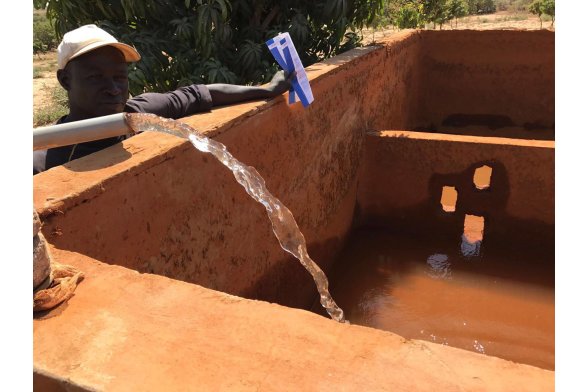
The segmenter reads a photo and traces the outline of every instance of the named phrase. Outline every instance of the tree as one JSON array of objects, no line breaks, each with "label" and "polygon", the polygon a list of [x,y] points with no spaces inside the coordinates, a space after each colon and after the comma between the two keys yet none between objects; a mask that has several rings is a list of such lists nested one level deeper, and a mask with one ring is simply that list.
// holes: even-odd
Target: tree
[{"label": "tree", "polygon": [[435,28],[436,24],[439,24],[441,30],[444,23],[450,19],[448,12],[447,4],[447,0],[423,0],[423,13],[427,21],[433,23],[433,28]]},{"label": "tree", "polygon": [[424,18],[422,14],[422,4],[415,2],[406,2],[405,4],[401,5],[396,14],[394,20],[394,24],[401,29],[423,27],[424,23]]},{"label": "tree", "polygon": [[552,28],[554,23],[555,17],[555,0],[542,0],[541,5],[542,10],[543,14],[549,15],[551,18],[551,26]]},{"label": "tree", "polygon": [[44,16],[40,16],[34,15],[33,20],[33,53],[38,54],[47,52],[56,48],[58,44],[54,31],[48,20]]},{"label": "tree", "polygon": [[66,32],[85,24],[94,23],[112,34],[121,41],[134,45],[143,59],[129,68],[130,91],[134,95],[147,91],[166,91],[192,83],[230,83],[243,84],[267,82],[279,67],[265,46],[265,41],[281,32],[289,32],[305,66],[332,56],[359,45],[361,38],[360,29],[372,23],[383,6],[385,0],[320,0],[314,1],[268,0],[32,0],[36,8],[47,8],[47,15],[54,27],[59,39]]},{"label": "tree", "polygon": [[376,17],[376,25],[380,26],[393,25],[401,29],[423,27],[425,21],[422,12],[422,0],[385,0],[383,9]]},{"label": "tree", "polygon": [[533,14],[537,15],[539,17],[540,23],[540,28],[542,28],[542,21],[541,17],[543,13],[543,7],[542,5],[543,1],[541,0],[535,0],[529,7],[529,11]]},{"label": "tree", "polygon": [[454,19],[457,28],[457,18],[462,17],[468,14],[467,3],[463,0],[449,0],[447,5],[448,9],[448,15],[450,19]]},{"label": "tree", "polygon": [[391,25],[395,25],[394,19],[400,5],[400,0],[385,0],[382,9],[378,12],[373,20],[369,25],[372,29],[372,43],[376,42],[375,41],[375,34],[376,30],[387,27]]},{"label": "tree", "polygon": [[389,10],[394,10],[394,24],[400,28],[422,28],[428,22],[433,23],[434,29],[438,24],[441,30],[444,23],[450,20],[467,15],[467,5],[466,0],[388,0],[386,7]]},{"label": "tree", "polygon": [[485,14],[492,13],[496,11],[496,5],[494,0],[467,0],[467,7],[469,11],[469,14]]}]

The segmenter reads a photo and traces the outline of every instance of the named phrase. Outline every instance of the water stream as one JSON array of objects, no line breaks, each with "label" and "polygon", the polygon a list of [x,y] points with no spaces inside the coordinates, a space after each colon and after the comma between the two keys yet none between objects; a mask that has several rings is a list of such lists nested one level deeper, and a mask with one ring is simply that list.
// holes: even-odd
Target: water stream
[{"label": "water stream", "polygon": [[332,319],[341,322],[345,322],[344,313],[335,303],[328,290],[328,281],[324,273],[316,263],[308,256],[306,241],[289,209],[268,191],[265,185],[265,181],[253,167],[245,165],[231,155],[223,144],[199,134],[196,130],[183,123],[151,114],[137,113],[129,113],[124,116],[128,124],[135,132],[153,131],[170,134],[187,139],[199,150],[211,154],[232,171],[238,183],[242,185],[250,196],[265,207],[274,232],[282,248],[297,258],[312,276],[320,296],[320,302]]}]

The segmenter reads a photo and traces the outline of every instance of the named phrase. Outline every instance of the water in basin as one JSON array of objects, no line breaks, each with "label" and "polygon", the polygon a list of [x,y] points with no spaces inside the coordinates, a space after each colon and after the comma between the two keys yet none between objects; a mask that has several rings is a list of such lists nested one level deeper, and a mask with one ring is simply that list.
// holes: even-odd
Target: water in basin
[{"label": "water in basin", "polygon": [[[554,254],[535,248],[521,247],[520,251],[492,249],[481,247],[479,255],[473,257],[469,247],[464,248],[464,240],[442,241],[431,238],[420,239],[382,230],[363,229],[354,232],[329,276],[332,294],[343,309],[349,322],[393,332],[407,338],[425,340],[499,357],[548,369],[554,369],[554,332],[555,320],[554,297]],[[324,312],[315,306],[313,310],[318,313]]]}]

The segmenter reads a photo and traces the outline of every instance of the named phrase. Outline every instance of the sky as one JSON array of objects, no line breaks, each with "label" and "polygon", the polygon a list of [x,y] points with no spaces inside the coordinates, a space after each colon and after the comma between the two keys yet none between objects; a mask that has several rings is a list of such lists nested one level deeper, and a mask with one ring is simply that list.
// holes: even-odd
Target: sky
[{"label": "sky", "polygon": [[[558,390],[587,390],[588,383],[585,371],[588,326],[585,299],[587,299],[588,258],[583,250],[584,237],[588,232],[584,225],[587,221],[586,172],[587,164],[582,160],[586,153],[588,127],[585,115],[588,111],[588,77],[586,16],[588,9],[588,1],[556,1],[556,292],[556,386]],[[2,68],[2,108],[4,143],[4,152],[1,157],[5,182],[0,193],[3,212],[1,234],[3,277],[0,289],[3,311],[0,335],[0,367],[2,371],[0,389],[32,390],[32,283],[31,229],[32,185],[31,165],[32,151],[32,50],[32,2],[11,2],[1,26],[4,49],[0,63]]]}]

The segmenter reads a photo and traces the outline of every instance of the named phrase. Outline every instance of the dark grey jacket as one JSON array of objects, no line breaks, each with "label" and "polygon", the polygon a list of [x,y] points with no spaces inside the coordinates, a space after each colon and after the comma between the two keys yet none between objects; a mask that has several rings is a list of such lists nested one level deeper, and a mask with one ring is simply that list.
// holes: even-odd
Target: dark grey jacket
[{"label": "dark grey jacket", "polygon": [[[212,100],[208,88],[204,85],[196,84],[184,87],[171,92],[163,93],[145,93],[132,98],[127,101],[124,112],[135,113],[151,113],[163,117],[175,119],[187,116],[195,113],[209,111],[212,107]],[[125,136],[121,136],[94,141],[37,151],[33,152],[33,175],[38,173],[109,147],[125,139]],[[57,124],[68,122],[66,115],[58,120]]]}]

